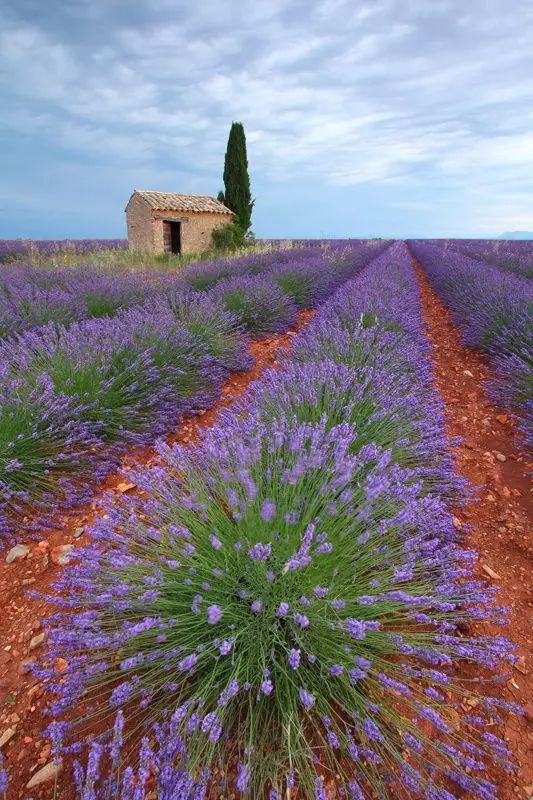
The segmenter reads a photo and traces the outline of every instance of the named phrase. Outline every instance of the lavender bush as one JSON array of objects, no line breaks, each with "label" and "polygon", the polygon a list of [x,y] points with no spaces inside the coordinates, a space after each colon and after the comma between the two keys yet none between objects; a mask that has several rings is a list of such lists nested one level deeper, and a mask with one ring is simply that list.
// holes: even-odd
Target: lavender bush
[{"label": "lavender bush", "polygon": [[531,380],[533,361],[533,285],[527,278],[505,273],[496,268],[452,251],[421,242],[411,242],[410,247],[425,270],[432,285],[449,307],[467,345],[487,352],[494,368],[495,380],[488,385],[495,399],[517,414],[525,445],[533,445],[532,387]]},{"label": "lavender bush", "polygon": [[[366,399],[367,377],[347,363],[328,362],[327,348],[321,359],[308,355],[284,375],[269,375],[257,386],[249,402],[232,410],[193,448],[159,446],[164,466],[141,471],[135,478],[146,497],[125,499],[100,519],[77,565],[65,570],[61,583],[62,609],[51,622],[49,660],[61,655],[69,664],[61,676],[45,665],[36,671],[56,693],[54,736],[77,751],[90,730],[109,731],[92,742],[87,766],[74,769],[79,796],[144,797],[153,776],[159,798],[202,799],[212,792],[281,800],[296,785],[302,797],[325,800],[327,784],[334,784],[336,797],[389,798],[404,794],[434,800],[451,800],[465,792],[484,800],[496,800],[495,789],[484,774],[487,755],[508,766],[507,745],[488,728],[508,706],[491,697],[476,697],[475,711],[461,723],[456,708],[473,694],[455,672],[459,661],[486,670],[512,658],[510,645],[502,638],[467,633],[465,624],[502,616],[485,586],[470,575],[471,554],[462,551],[438,485],[427,476],[427,459],[439,458],[444,439],[418,449],[417,431],[422,432],[422,419],[406,423],[412,434],[393,442],[402,432],[395,422],[385,435],[374,427],[387,403],[376,378]],[[410,347],[424,361],[415,279],[406,249],[399,245],[320,309],[316,329],[327,343],[326,328],[346,334],[337,354],[346,352],[346,337],[364,338],[365,364],[370,367],[373,348],[365,346],[371,330],[377,353],[381,336],[401,353],[426,393],[430,391],[427,372],[413,363]],[[144,736],[136,771],[119,760],[122,738]],[[414,297],[406,309],[396,296],[411,287]],[[363,294],[357,325],[342,307],[354,308]],[[302,356],[310,342],[308,332],[295,349]],[[438,469],[443,476],[452,466],[444,461]],[[71,727],[59,721],[67,710]],[[383,299],[384,282],[392,286]]]},{"label": "lavender bush", "polygon": [[283,331],[296,321],[296,307],[292,302],[289,296],[282,291],[272,279],[260,276],[236,276],[223,279],[218,282],[213,290],[216,297],[220,299],[226,309],[237,317],[247,331],[256,335]]},{"label": "lavender bush", "polygon": [[328,283],[327,276],[324,270],[316,270],[312,261],[304,264],[298,262],[288,263],[276,267],[273,271],[272,277],[280,289],[291,298],[292,302],[299,308],[310,308],[325,297],[327,293]]},{"label": "lavender bush", "polygon": [[[1,505],[4,530],[16,525],[18,515],[31,509],[42,510],[43,506],[78,502],[83,494],[75,486],[88,487],[117,465],[117,457],[127,444],[141,444],[168,430],[181,415],[208,406],[218,395],[223,380],[229,369],[245,368],[250,365],[246,338],[240,333],[236,319],[206,298],[196,302],[191,297],[181,325],[179,318],[179,299],[175,298],[174,308],[160,301],[159,307],[129,309],[113,319],[89,320],[59,329],[52,326],[8,340],[0,346],[0,396],[1,404],[0,467]],[[195,333],[195,315],[202,314],[205,330],[210,332],[210,342]]]},{"label": "lavender bush", "polygon": [[[42,298],[47,317],[57,315],[59,308],[70,313],[68,326],[59,324],[61,316],[43,327],[30,327],[18,336],[7,337],[0,345],[0,396],[2,400],[0,445],[1,531],[11,531],[23,513],[72,504],[90,493],[91,476],[97,479],[116,466],[118,457],[126,445],[146,442],[174,427],[179,417],[212,404],[228,371],[247,369],[251,365],[245,328],[256,333],[285,330],[295,319],[295,306],[273,281],[273,255],[263,259],[270,276],[235,276],[223,280],[209,292],[192,292],[180,277],[171,281],[155,274],[148,280],[144,304],[135,303],[144,284],[140,276],[100,276],[21,269],[3,284],[3,298],[24,297],[26,277],[34,283],[30,296]],[[375,248],[359,245],[354,249],[343,247],[306,262],[308,271],[316,269],[319,284],[321,271],[334,276],[327,281],[331,291],[370,258]],[[24,319],[42,322],[26,295],[10,319],[22,320],[21,306],[33,307]],[[94,298],[93,319],[72,320],[72,311],[81,316],[89,311],[89,298]],[[130,307],[100,318],[102,312],[116,311],[122,304]],[[254,267],[250,256],[238,269]],[[69,295],[77,300],[70,306],[65,298]],[[33,524],[44,521],[40,515]]]},{"label": "lavender bush", "polygon": [[[352,270],[352,266],[354,251],[350,248],[334,250],[326,260],[321,253],[310,256],[305,259],[294,259],[281,263],[273,265],[268,272],[281,289],[289,296],[296,306],[300,308],[312,308],[329,296],[336,287],[347,278]],[[370,251],[361,256],[363,263],[368,263]]]},{"label": "lavender bush", "polygon": [[51,322],[57,325],[66,325],[85,319],[113,315],[154,295],[156,291],[156,284],[137,275],[106,276],[92,269],[45,270],[23,265],[5,267],[0,274],[0,338],[41,327]]},{"label": "lavender bush", "polygon": [[57,395],[48,376],[43,374],[35,382],[33,387],[25,390],[23,400],[17,390],[19,383],[16,379],[0,381],[0,531],[8,534],[19,527],[23,518],[26,531],[36,526],[37,520],[30,524],[27,519],[28,508],[39,512],[39,522],[47,525],[48,517],[46,512],[60,503],[66,507],[87,499],[87,480],[96,481],[103,478],[114,462],[116,454],[104,450],[98,425],[82,421],[81,417],[86,407],[83,402],[70,397]]},{"label": "lavender bush", "polygon": [[524,277],[533,278],[533,240],[461,240],[452,240],[436,241],[435,243],[476,259],[493,265],[502,270],[513,272]]},{"label": "lavender bush", "polygon": [[248,351],[249,342],[240,318],[226,309],[222,300],[217,295],[198,292],[177,291],[165,295],[145,304],[145,310],[156,317],[166,313],[165,306],[169,307],[177,323],[202,343],[210,355],[226,365],[231,371],[242,371],[252,368],[252,359]]},{"label": "lavender bush", "polygon": [[[317,260],[317,250],[304,246],[294,248],[282,249],[275,249],[263,252],[254,252],[236,257],[232,256],[208,260],[186,266],[180,273],[180,277],[186,286],[196,291],[203,291],[214,287],[219,280],[233,276],[261,274],[284,264],[290,261],[305,262],[310,259]],[[359,243],[357,245],[347,248],[352,256],[360,253],[365,249],[363,245]],[[323,265],[324,251],[320,255],[319,263]]]}]

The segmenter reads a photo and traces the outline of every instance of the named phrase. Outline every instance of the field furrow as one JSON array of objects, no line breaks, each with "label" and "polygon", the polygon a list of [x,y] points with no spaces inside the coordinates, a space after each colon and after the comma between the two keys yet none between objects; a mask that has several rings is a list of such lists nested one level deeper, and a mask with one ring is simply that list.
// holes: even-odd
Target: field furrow
[{"label": "field furrow", "polygon": [[[482,355],[462,345],[460,331],[452,321],[449,313],[430,286],[422,270],[418,265],[424,321],[432,350],[433,373],[436,387],[443,401],[448,436],[455,442],[453,450],[457,473],[467,479],[475,489],[475,494],[468,502],[453,509],[455,525],[464,533],[466,545],[478,554],[476,571],[481,579],[489,579],[498,592],[498,601],[508,608],[508,624],[502,631],[517,645],[518,660],[500,685],[499,695],[507,701],[518,703],[528,709],[526,717],[512,714],[506,719],[502,730],[520,768],[517,775],[496,774],[499,800],[510,800],[521,796],[533,781],[533,751],[529,731],[533,715],[533,675],[530,664],[533,641],[530,617],[533,606],[531,576],[533,568],[533,550],[530,525],[531,504],[529,475],[531,468],[521,451],[512,418],[501,408],[495,407],[487,395],[485,386],[492,378],[490,366]],[[483,628],[492,635],[501,635],[502,629],[487,623]]]}]

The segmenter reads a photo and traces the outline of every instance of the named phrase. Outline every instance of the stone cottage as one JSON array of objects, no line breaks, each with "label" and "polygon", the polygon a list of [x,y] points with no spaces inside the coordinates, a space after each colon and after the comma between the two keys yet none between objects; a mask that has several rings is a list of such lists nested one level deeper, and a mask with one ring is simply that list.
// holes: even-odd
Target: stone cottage
[{"label": "stone cottage", "polygon": [[231,221],[233,212],[215,198],[208,196],[140,190],[135,190],[125,208],[129,249],[147,251],[154,253],[192,253],[207,250],[211,244],[211,235],[213,230]]}]

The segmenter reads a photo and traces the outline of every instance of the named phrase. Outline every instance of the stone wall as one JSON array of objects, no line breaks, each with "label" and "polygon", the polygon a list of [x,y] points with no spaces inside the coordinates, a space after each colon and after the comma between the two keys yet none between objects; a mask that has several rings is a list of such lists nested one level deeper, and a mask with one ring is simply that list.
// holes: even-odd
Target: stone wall
[{"label": "stone wall", "polygon": [[127,232],[129,249],[152,252],[154,251],[154,242],[152,216],[152,211],[148,204],[138,196],[133,195],[126,208]]},{"label": "stone wall", "polygon": [[181,252],[185,254],[205,251],[211,247],[211,235],[213,230],[231,221],[232,215],[209,212],[180,212],[176,211],[162,212],[154,211],[153,228],[153,251],[157,253],[164,253],[163,232],[163,219],[171,220],[173,219],[181,221]]},{"label": "stone wall", "polygon": [[176,220],[181,222],[181,252],[185,254],[205,251],[211,247],[211,235],[213,230],[231,221],[233,215],[210,212],[153,211],[148,204],[138,196],[133,195],[126,209],[128,243],[129,249],[159,253],[164,253],[163,220]]}]

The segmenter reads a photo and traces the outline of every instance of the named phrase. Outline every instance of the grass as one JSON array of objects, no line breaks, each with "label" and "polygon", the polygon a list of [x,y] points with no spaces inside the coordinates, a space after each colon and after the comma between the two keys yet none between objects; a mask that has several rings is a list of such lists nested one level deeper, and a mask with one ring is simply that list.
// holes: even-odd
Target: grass
[{"label": "grass", "polygon": [[[156,254],[126,249],[105,250],[89,254],[78,254],[70,252],[59,252],[51,254],[40,253],[35,249],[20,259],[25,263],[45,269],[61,269],[76,268],[88,264],[93,268],[107,274],[118,274],[126,272],[175,272],[188,265],[227,257],[236,258],[256,252],[260,253],[269,252],[273,250],[298,247],[289,240],[273,244],[261,243],[246,246],[230,253],[211,249],[191,254],[174,254],[170,253]],[[5,262],[7,266],[14,262]],[[2,263],[0,263],[0,275],[2,268]]]}]

